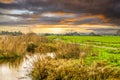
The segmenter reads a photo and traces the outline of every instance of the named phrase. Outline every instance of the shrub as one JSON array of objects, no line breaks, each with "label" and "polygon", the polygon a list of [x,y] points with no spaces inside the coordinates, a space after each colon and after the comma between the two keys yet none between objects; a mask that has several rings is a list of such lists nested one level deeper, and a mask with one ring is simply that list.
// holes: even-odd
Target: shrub
[{"label": "shrub", "polygon": [[35,53],[33,52],[35,52],[35,48],[37,48],[37,45],[36,45],[32,43],[30,44],[28,44],[27,47],[27,52]]},{"label": "shrub", "polygon": [[79,45],[71,44],[64,43],[60,43],[60,44],[56,46],[58,50],[56,52],[56,56],[57,58],[70,59],[71,58],[78,59],[81,51],[81,49]]},{"label": "shrub", "polygon": [[39,44],[37,48],[36,47],[35,52],[39,53],[43,53],[43,54],[52,52],[56,52],[57,50],[56,45],[55,47],[53,43],[42,43],[40,44]]},{"label": "shrub", "polygon": [[[95,49],[91,46],[80,46],[79,44],[71,43],[58,42],[54,45],[57,49],[56,54],[56,58],[69,59],[79,59],[79,58],[84,56],[84,59],[87,55],[92,56],[97,56],[99,52],[99,51]],[[82,53],[86,53],[85,54],[81,56]]]}]

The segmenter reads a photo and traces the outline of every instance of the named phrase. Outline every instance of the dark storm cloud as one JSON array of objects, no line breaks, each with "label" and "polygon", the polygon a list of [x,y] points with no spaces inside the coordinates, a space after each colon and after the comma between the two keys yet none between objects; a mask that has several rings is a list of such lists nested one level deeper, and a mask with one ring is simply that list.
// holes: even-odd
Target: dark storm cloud
[{"label": "dark storm cloud", "polygon": [[[24,10],[28,10],[33,12],[33,14],[30,14],[29,13],[25,14],[19,14],[21,15],[15,14],[10,14],[6,12],[7,13],[3,13],[2,14],[3,10],[0,11],[1,14],[0,15],[5,15],[25,18],[26,21],[25,21],[27,24],[27,20],[29,21],[28,19],[32,20],[30,19],[33,17],[30,17],[34,14],[35,15],[36,15],[49,12],[59,12],[57,11],[66,13],[70,14],[68,13],[73,13],[77,15],[77,14],[81,15],[82,14],[86,14],[86,17],[88,14],[92,16],[93,15],[100,15],[98,14],[104,15],[106,19],[107,19],[109,24],[111,24],[120,25],[120,14],[119,16],[120,12],[120,0],[58,0],[60,1],[56,0],[14,0],[14,2],[10,3],[4,3],[0,2],[0,7],[1,9],[5,9],[12,10],[10,9]],[[62,18],[66,19],[67,17],[60,18],[56,17],[53,17],[49,18],[43,17],[40,19],[41,16],[39,16],[35,23],[39,22],[44,23],[46,22],[46,24],[49,23],[53,24],[54,23],[60,23],[58,22],[64,19]],[[95,24],[95,23],[99,23],[99,21],[101,25],[102,24],[107,23],[102,21],[104,20],[99,19],[95,19],[91,18],[92,19],[87,19],[80,21],[79,20],[75,22],[72,23],[75,24],[91,23],[91,22]],[[70,18],[68,17],[68,19],[72,19]],[[20,23],[22,22],[18,22],[16,23]],[[77,16],[73,17],[76,18],[76,17]],[[34,24],[34,21],[33,22]]]},{"label": "dark storm cloud", "polygon": [[77,12],[83,12],[81,11],[95,14],[103,14],[107,16],[107,17],[120,18],[120,0],[73,0],[75,1],[71,0],[59,0],[61,1],[55,0],[24,0],[24,1],[27,6],[31,6],[35,7],[34,6],[38,7],[39,6],[45,7],[54,6],[51,8],[58,10],[63,10]]},{"label": "dark storm cloud", "polygon": [[74,24],[103,24],[104,23],[105,25],[105,22],[98,18],[86,18],[86,19],[75,21]]},{"label": "dark storm cloud", "polygon": [[92,15],[97,14],[103,14],[106,18],[110,20],[109,22],[111,23],[118,24],[119,24],[120,18],[120,0],[74,0],[76,1],[69,0],[65,0],[64,2],[64,6],[65,8],[75,12],[84,12],[92,14]]}]

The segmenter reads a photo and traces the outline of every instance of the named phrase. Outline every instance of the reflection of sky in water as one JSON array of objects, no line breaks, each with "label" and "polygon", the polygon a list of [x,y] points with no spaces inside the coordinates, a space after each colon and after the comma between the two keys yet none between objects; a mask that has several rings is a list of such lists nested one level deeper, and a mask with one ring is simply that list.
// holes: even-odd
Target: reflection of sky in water
[{"label": "reflection of sky in water", "polygon": [[0,68],[0,80],[19,80],[17,79],[18,75],[18,71],[13,69],[12,70],[8,68],[10,67],[6,65],[1,65]]},{"label": "reflection of sky in water", "polygon": [[0,60],[0,80],[30,80],[32,79],[28,79],[30,78],[25,76],[27,73],[27,69],[25,67],[29,65],[27,64],[26,63],[27,60],[26,59],[22,57],[22,58],[11,59],[7,60],[9,59],[5,60]]},{"label": "reflection of sky in water", "polygon": [[33,55],[27,55],[24,57],[12,60],[2,60],[0,63],[0,80],[31,80],[31,78],[25,75],[29,74],[29,73],[31,70],[33,62],[34,62],[38,59],[43,59],[49,56],[49,57],[54,58],[55,58],[55,53],[47,53],[46,55],[42,54],[44,55],[39,55],[39,52],[37,55],[37,53]]}]

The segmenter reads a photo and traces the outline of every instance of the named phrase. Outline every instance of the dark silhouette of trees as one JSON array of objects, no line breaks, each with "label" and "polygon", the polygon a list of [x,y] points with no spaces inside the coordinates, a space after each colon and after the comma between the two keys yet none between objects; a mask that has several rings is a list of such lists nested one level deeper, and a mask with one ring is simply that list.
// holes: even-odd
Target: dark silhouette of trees
[{"label": "dark silhouette of trees", "polygon": [[0,35],[14,35],[12,36],[22,35],[23,33],[19,31],[17,33],[16,31],[14,32],[2,31],[1,30]]},{"label": "dark silhouette of trees", "polygon": [[120,35],[120,28],[116,33],[116,35]]},{"label": "dark silhouette of trees", "polygon": [[88,35],[95,36],[97,35],[93,32],[92,32]]}]

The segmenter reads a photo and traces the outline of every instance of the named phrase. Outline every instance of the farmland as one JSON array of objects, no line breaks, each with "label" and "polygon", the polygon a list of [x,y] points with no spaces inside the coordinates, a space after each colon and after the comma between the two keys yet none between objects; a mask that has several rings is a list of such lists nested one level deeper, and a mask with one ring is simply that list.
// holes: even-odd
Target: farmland
[{"label": "farmland", "polygon": [[[113,60],[109,58],[113,58],[118,59],[118,64],[120,64],[119,60],[120,58],[120,36],[48,36],[48,38],[53,39],[57,39],[65,41],[67,43],[72,43],[77,44],[83,46],[88,46],[92,47],[96,50],[97,50],[98,53],[99,51],[99,56],[98,56],[93,60],[108,60],[106,61]],[[89,61],[91,62],[91,58]],[[88,60],[90,58],[89,56]]]},{"label": "farmland", "polygon": [[88,44],[102,46],[111,47],[120,48],[120,36],[50,36],[48,37],[53,39],[57,38],[63,40],[67,42],[80,43],[84,44]]}]

